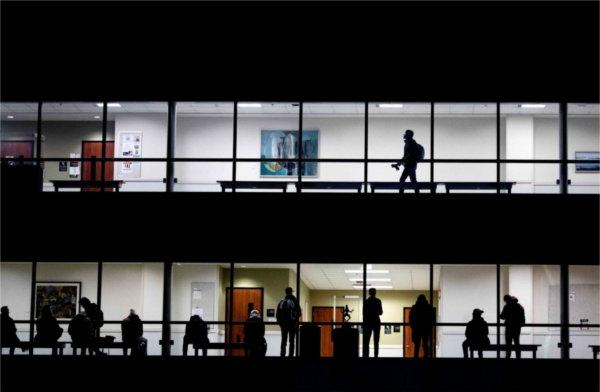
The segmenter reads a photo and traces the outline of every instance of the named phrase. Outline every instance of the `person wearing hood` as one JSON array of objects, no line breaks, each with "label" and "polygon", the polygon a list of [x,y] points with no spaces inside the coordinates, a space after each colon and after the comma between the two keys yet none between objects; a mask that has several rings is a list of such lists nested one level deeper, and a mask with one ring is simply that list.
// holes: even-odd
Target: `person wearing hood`
[{"label": "person wearing hood", "polygon": [[130,309],[130,313],[121,323],[122,339],[125,346],[124,352],[127,348],[131,348],[131,356],[147,356],[147,339],[143,337],[143,324],[140,318],[136,313],[134,309]]},{"label": "person wearing hood", "polygon": [[[34,338],[34,342],[37,344],[46,345],[56,345],[56,344],[63,333],[63,329],[59,326],[58,322],[52,313],[51,307],[47,305],[42,308],[40,317],[36,321],[36,325],[37,333]],[[57,354],[54,346],[52,349],[53,355]]]},{"label": "person wearing hood", "polygon": [[266,354],[266,350],[267,344],[265,338],[265,326],[259,311],[254,308],[250,313],[250,315],[244,326],[244,342],[246,345],[246,355],[252,357],[264,357]]},{"label": "person wearing hood", "polygon": [[487,322],[481,316],[484,311],[480,309],[474,309],[472,313],[473,317],[472,320],[467,323],[465,334],[466,338],[462,345],[464,358],[468,358],[468,351],[471,351],[471,357],[474,350],[478,351],[479,358],[482,358],[482,349],[490,344],[489,336],[489,330]]},{"label": "person wearing hood", "polygon": [[14,321],[9,315],[9,308],[6,306],[1,306],[1,326],[0,330],[1,334],[1,347],[9,347],[9,351],[10,355],[14,354],[15,347],[20,347],[24,353],[25,347],[21,345],[20,340],[17,335],[17,329]]},{"label": "person wearing hood", "polygon": [[191,343],[194,348],[202,348],[204,357],[206,354],[206,347],[209,343],[208,334],[208,327],[205,321],[198,315],[192,315],[187,323],[186,322],[185,333],[183,339],[183,355],[187,356],[188,347]]},{"label": "person wearing hood", "polygon": [[418,358],[421,345],[422,344],[424,355],[426,358],[430,357],[430,343],[433,327],[433,309],[426,299],[425,295],[420,294],[417,299],[416,303],[411,308],[409,322],[412,329],[412,338],[415,348],[414,357]]},{"label": "person wearing hood", "polygon": [[507,348],[506,358],[511,358],[511,347],[514,343],[516,347],[516,357],[520,359],[521,353],[519,348],[520,342],[520,336],[521,328],[525,322],[524,308],[518,303],[518,298],[508,295],[503,296],[505,304],[499,318],[505,320],[505,337]]}]

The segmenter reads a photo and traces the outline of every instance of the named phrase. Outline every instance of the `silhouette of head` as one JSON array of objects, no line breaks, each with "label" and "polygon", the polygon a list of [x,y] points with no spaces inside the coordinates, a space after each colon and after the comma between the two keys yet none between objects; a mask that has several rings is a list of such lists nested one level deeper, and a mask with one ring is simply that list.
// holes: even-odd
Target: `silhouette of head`
[{"label": "silhouette of head", "polygon": [[414,132],[411,130],[406,130],[403,136],[403,139],[407,141],[409,140],[413,140],[414,136]]},{"label": "silhouette of head", "polygon": [[291,287],[287,287],[285,290],[286,295],[291,295],[293,293],[293,289]]},{"label": "silhouette of head", "polygon": [[190,322],[197,322],[195,323],[202,321],[202,320],[199,315],[192,315],[190,318]]},{"label": "silhouette of head", "polygon": [[52,317],[52,313],[51,308],[49,305],[47,305],[43,307],[41,311],[41,317],[46,318],[48,318]]},{"label": "silhouette of head", "polygon": [[87,297],[82,297],[80,300],[80,304],[84,309],[90,306],[91,302]]},{"label": "silhouette of head", "polygon": [[425,295],[424,294],[420,294],[417,299],[417,304],[427,304],[427,300]]},{"label": "silhouette of head", "polygon": [[375,296],[376,294],[376,289],[374,288],[370,288],[368,292],[370,296]]},{"label": "silhouette of head", "polygon": [[505,303],[508,303],[512,301],[513,297],[507,294],[505,295],[504,295],[503,299]]},{"label": "silhouette of head", "polygon": [[484,314],[484,311],[480,309],[476,308],[475,310],[474,308],[472,315],[473,313],[473,318],[480,318],[482,314],[483,312]]},{"label": "silhouette of head", "polygon": [[9,315],[9,308],[6,306],[2,306],[0,309],[1,314],[4,315]]}]

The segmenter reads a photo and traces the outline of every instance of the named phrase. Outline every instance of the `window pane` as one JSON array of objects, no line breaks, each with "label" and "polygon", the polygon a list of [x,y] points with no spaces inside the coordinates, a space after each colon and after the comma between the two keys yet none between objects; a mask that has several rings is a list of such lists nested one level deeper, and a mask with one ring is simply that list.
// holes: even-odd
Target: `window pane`
[{"label": "window pane", "polygon": [[[15,325],[17,329],[17,337],[22,341],[29,341],[30,323],[29,325],[30,312],[32,268],[32,263],[24,262],[0,262],[0,297],[2,302],[2,306],[7,306],[9,310],[9,316],[15,321]],[[20,349],[16,349],[14,354],[28,354],[28,352],[23,353]],[[8,354],[10,349],[2,348],[2,354]]]},{"label": "window pane", "polygon": [[[568,104],[568,141],[567,145],[568,151],[568,159],[579,159],[584,160],[593,159],[600,160],[600,105],[596,104]],[[589,163],[568,164],[568,176],[571,182],[568,191],[570,193],[600,193],[600,164]]]},{"label": "window pane", "polygon": [[560,192],[560,187],[558,183],[560,167],[560,164],[550,164],[542,163],[538,164],[520,163],[501,163],[501,181],[512,183],[512,193],[551,193],[555,194]]},{"label": "window pane", "polygon": [[459,184],[451,184],[453,183],[469,182],[472,183],[495,183],[490,185],[493,189],[488,189],[462,188],[449,190],[453,193],[495,193],[495,184],[497,176],[495,163],[435,163],[434,170],[435,182],[442,182],[443,192],[448,191],[448,187],[443,187],[444,184],[448,183],[457,187]]},{"label": "window pane", "polygon": [[[305,103],[303,107],[303,132],[313,132],[319,135],[317,140],[313,139],[310,145],[305,145],[305,158],[319,158],[332,159],[337,158],[348,159],[364,157],[364,132],[365,128],[364,111],[365,103]],[[336,181],[325,173],[319,178],[323,181]]]},{"label": "window pane", "polygon": [[[108,107],[108,121],[114,123],[115,134],[114,157],[119,158],[166,158],[167,136],[168,106],[166,102],[109,102]],[[114,163],[114,179],[124,181],[121,191],[165,191],[163,180],[166,175],[166,162],[143,162],[121,161]]]},{"label": "window pane", "polygon": [[[188,322],[193,315],[199,315],[209,325],[208,336],[210,342],[225,342],[225,326],[221,324],[210,324],[210,322],[226,321],[225,307],[226,301],[226,289],[229,285],[229,263],[174,263],[172,267],[171,320],[177,322]],[[171,331],[174,344],[171,351],[172,355],[183,355],[183,340],[185,333],[185,323],[171,325]],[[211,356],[218,355],[223,355],[223,350],[208,350],[207,355]],[[193,347],[189,346],[187,355],[194,355]]]},{"label": "window pane", "polygon": [[0,133],[0,138],[1,154],[3,158],[17,158],[21,156],[25,158],[33,158],[36,156],[37,130],[37,120],[38,104],[33,102],[27,103],[14,103],[6,102],[1,104]]},{"label": "window pane", "polygon": [[581,326],[570,328],[570,341],[573,345],[570,354],[572,358],[592,358],[592,352],[588,345],[600,345],[600,329],[595,327],[586,327],[586,324],[600,324],[600,267],[594,266],[573,265],[569,267],[569,323],[574,324],[578,324]]}]

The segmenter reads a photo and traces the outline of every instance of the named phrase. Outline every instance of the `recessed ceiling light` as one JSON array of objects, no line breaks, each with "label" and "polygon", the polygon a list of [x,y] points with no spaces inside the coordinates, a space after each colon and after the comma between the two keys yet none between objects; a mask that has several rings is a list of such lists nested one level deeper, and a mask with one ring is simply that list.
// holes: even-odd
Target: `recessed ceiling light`
[{"label": "recessed ceiling light", "polygon": [[7,118],[10,119],[14,119],[14,116],[10,115],[8,115]]},{"label": "recessed ceiling light", "polygon": [[[107,103],[107,107],[117,107],[117,108],[121,107],[120,103]],[[96,106],[99,107],[103,107],[103,103],[97,103]]]},{"label": "recessed ceiling light", "polygon": [[100,119],[100,116],[94,116],[95,119]]},{"label": "recessed ceiling light", "polygon": [[243,108],[261,108],[262,106],[262,104],[258,103],[238,103],[238,107]]},{"label": "recessed ceiling light", "polygon": [[358,299],[361,298],[357,295],[344,295],[343,298],[348,299]]},{"label": "recessed ceiling light", "polygon": [[[389,282],[392,280],[389,278],[368,278],[368,281],[371,282],[379,281],[380,282]],[[362,278],[349,278],[350,281],[362,281]]]},{"label": "recessed ceiling light", "polygon": [[520,104],[519,107],[524,108],[544,108],[547,106],[544,104]]},{"label": "recessed ceiling light", "polygon": [[247,268],[247,266],[246,265],[242,265],[241,268]]},{"label": "recessed ceiling light", "polygon": [[403,104],[387,103],[383,103],[385,104],[378,104],[377,106],[380,108],[384,109],[401,108],[403,107]]},{"label": "recessed ceiling light", "polygon": [[[389,272],[389,270],[367,270],[367,273],[370,274],[388,274]],[[345,270],[345,273],[350,274],[356,273],[357,274],[362,274],[363,272],[363,270]]]}]

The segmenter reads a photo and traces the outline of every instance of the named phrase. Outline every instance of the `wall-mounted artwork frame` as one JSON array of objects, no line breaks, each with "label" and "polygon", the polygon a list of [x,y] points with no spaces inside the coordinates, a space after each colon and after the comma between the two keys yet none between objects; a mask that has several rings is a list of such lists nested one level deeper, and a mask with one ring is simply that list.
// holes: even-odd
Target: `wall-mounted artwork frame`
[{"label": "wall-mounted artwork frame", "polygon": [[[577,173],[596,173],[600,172],[600,163],[576,163],[575,167]],[[600,151],[575,151],[575,160],[600,160]]]},{"label": "wall-mounted artwork frame", "polygon": [[53,315],[58,321],[71,320],[79,311],[79,306],[81,295],[81,282],[36,282],[35,293],[35,312],[36,318],[39,318],[42,308],[47,305],[51,307]]},{"label": "wall-mounted artwork frame", "polygon": [[[286,159],[298,159],[299,143],[298,145],[299,131],[295,130],[261,130],[261,142],[260,153],[262,159],[275,159],[271,162],[260,162],[260,177],[292,177],[298,175],[298,162],[287,162],[277,161],[277,158]],[[319,130],[302,130],[303,155],[302,159],[318,159],[319,151]],[[302,162],[302,177],[318,177],[318,162]]]}]

